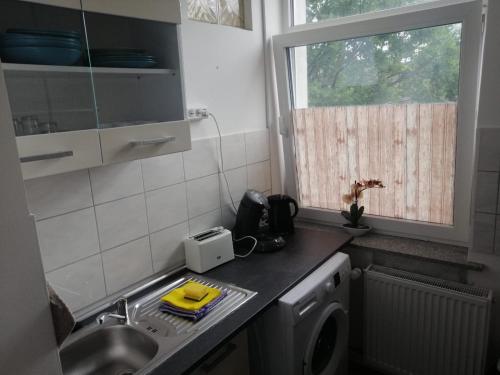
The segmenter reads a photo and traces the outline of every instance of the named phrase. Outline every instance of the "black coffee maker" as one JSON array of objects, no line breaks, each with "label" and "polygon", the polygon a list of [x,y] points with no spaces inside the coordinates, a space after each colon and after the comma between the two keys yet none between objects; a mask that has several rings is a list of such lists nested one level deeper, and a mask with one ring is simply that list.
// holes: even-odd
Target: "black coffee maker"
[{"label": "black coffee maker", "polygon": [[[286,243],[282,236],[288,234],[293,233],[293,217],[297,214],[298,210],[297,203],[289,197],[285,196],[272,196],[266,199],[265,195],[255,190],[248,190],[244,195],[237,212],[236,221],[235,225],[232,230],[235,250],[238,252],[253,249],[258,252],[269,252],[278,250],[284,247]],[[295,211],[293,215],[291,214],[290,203],[294,203]]]}]

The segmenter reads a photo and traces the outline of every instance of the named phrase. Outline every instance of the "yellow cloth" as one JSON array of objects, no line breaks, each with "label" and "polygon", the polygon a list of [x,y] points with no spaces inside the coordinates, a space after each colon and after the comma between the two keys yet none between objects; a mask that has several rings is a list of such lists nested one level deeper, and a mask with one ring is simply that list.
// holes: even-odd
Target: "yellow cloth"
[{"label": "yellow cloth", "polygon": [[182,286],[175,289],[171,291],[166,295],[161,298],[162,301],[179,308],[189,311],[196,311],[200,309],[218,297],[222,292],[218,289],[209,287],[205,290],[209,293],[200,301],[192,300],[185,298],[185,293],[184,288],[190,284],[194,284],[203,285],[192,281],[189,281]]}]

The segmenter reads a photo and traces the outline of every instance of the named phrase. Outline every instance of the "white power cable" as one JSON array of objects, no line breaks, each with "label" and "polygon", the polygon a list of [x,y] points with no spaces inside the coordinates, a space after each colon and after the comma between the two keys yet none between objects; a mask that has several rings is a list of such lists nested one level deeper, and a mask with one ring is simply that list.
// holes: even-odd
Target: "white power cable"
[{"label": "white power cable", "polygon": [[[209,112],[209,116],[213,119],[217,129],[219,140],[219,149],[220,159],[219,172],[223,175],[226,187],[231,203],[234,215],[236,215],[238,211],[235,204],[230,190],[229,185],[224,169],[224,164],[222,148],[222,137],[219,125],[217,119],[213,113]],[[241,258],[245,258],[252,254],[255,249],[257,245],[258,241],[255,237],[247,235],[238,239],[234,239],[233,242],[238,242],[248,238],[254,240],[254,244],[250,250],[246,254],[242,255],[235,254],[236,257]],[[222,209],[221,207],[221,222],[222,220]]]},{"label": "white power cable", "polygon": [[235,204],[230,190],[229,185],[224,169],[224,164],[222,148],[222,138],[220,128],[217,120],[214,114],[210,112],[209,111],[209,115],[213,120],[216,126],[218,132],[219,140],[219,145],[220,161],[219,172],[222,173],[223,177],[224,177],[225,183],[234,213],[236,216],[237,210],[236,206]]},{"label": "white power cable", "polygon": [[250,250],[245,254],[243,255],[235,254],[236,257],[241,258],[245,258],[252,254],[255,249],[257,245],[258,241],[255,237],[247,235],[238,239],[233,240],[234,242],[238,242],[248,238],[254,240],[254,244]]}]

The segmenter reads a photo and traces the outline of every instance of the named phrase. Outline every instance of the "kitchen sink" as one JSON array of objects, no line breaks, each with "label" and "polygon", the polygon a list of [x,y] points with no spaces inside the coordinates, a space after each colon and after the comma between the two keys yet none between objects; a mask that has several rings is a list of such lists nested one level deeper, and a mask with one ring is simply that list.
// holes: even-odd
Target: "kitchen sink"
[{"label": "kitchen sink", "polygon": [[[128,311],[130,319],[128,324],[100,325],[95,324],[83,328],[70,336],[60,352],[61,361],[64,375],[124,375],[147,372],[147,368],[154,363],[163,361],[179,350],[214,325],[220,322],[226,317],[258,293],[229,284],[220,282],[197,275],[188,274],[183,277],[156,289],[130,304]],[[225,298],[205,317],[195,322],[159,311],[161,297],[173,289],[181,286],[189,281],[195,281],[211,287],[215,287],[227,293]]]},{"label": "kitchen sink", "polygon": [[158,344],[151,338],[148,335],[126,325],[115,325],[101,328],[83,337],[79,340],[64,348],[60,354],[63,371],[64,375],[84,375],[88,374],[103,375],[125,375],[132,374],[140,369],[154,357],[158,351]]}]

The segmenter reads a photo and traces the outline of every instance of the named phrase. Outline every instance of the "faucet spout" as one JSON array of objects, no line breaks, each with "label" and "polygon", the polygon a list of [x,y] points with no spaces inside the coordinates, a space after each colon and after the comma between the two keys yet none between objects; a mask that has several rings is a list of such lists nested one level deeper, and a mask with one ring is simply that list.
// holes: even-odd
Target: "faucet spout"
[{"label": "faucet spout", "polygon": [[117,320],[118,324],[124,325],[128,325],[130,321],[129,322],[128,308],[127,299],[123,297],[115,302],[116,313],[111,313],[107,312],[102,314],[96,319],[98,324],[102,324],[110,318],[113,318]]}]

